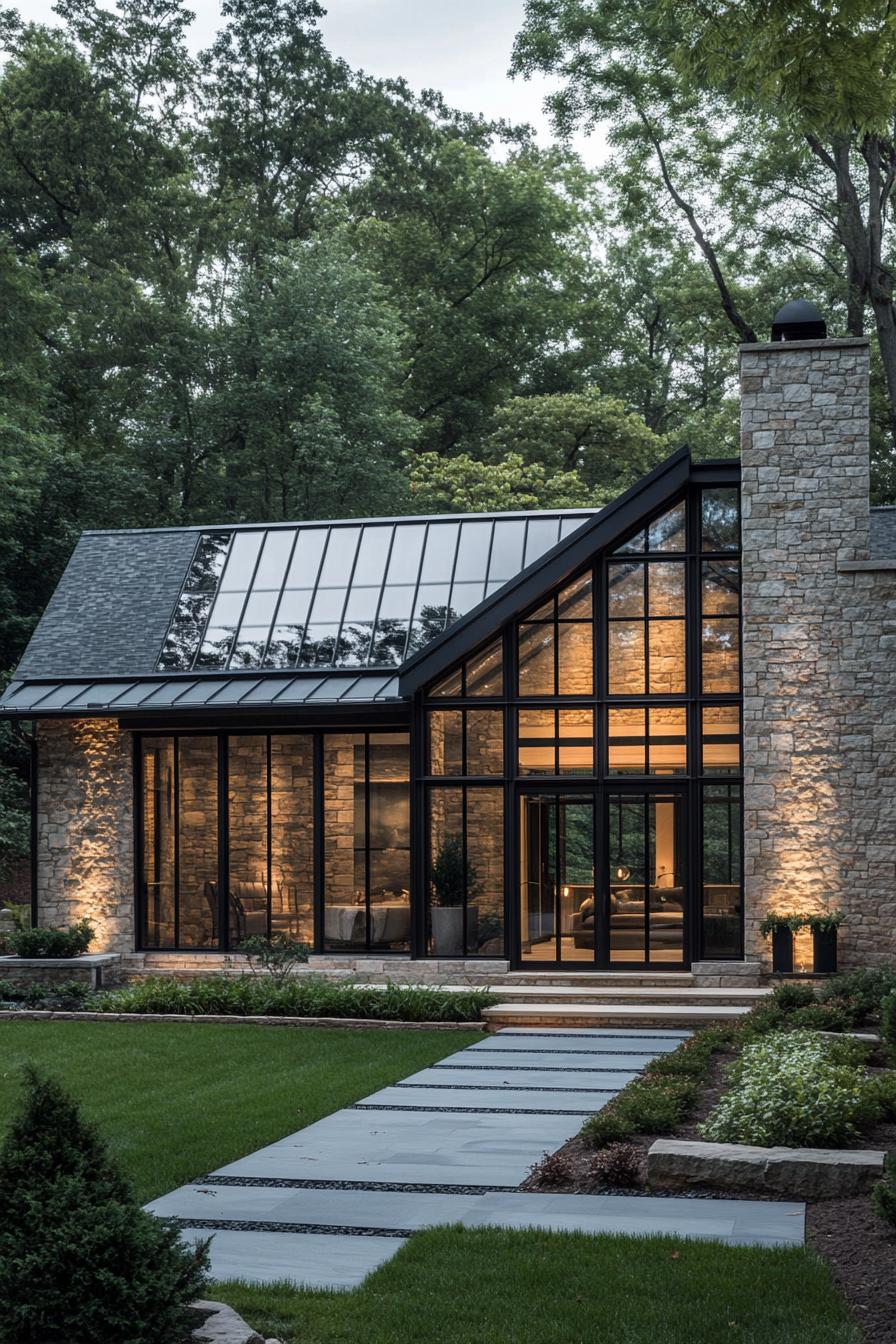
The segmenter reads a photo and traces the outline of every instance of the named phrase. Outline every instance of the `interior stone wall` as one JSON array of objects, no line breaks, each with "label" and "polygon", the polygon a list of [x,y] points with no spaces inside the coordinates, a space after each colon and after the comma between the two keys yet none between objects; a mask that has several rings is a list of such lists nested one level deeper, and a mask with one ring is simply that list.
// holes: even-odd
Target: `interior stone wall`
[{"label": "interior stone wall", "polygon": [[743,598],[745,805],[745,888],[748,956],[770,957],[758,926],[768,909],[806,912],[841,906],[847,918],[840,935],[841,963],[850,966],[896,959],[896,601],[896,562],[869,562],[868,341],[855,340],[767,344],[742,347]]},{"label": "interior stone wall", "polygon": [[37,844],[37,888],[39,924],[44,927],[66,926],[86,916],[94,924],[97,934],[91,952],[132,952],[134,945],[134,883],[131,736],[109,720],[58,720],[42,720],[37,726],[38,750]]}]

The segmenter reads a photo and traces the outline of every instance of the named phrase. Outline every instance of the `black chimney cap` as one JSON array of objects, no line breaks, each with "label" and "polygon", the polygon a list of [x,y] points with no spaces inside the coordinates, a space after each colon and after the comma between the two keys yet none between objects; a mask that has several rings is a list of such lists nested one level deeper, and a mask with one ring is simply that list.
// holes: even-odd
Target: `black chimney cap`
[{"label": "black chimney cap", "polygon": [[828,336],[826,324],[815,305],[805,300],[799,299],[786,303],[774,316],[771,331],[771,341],[811,340],[824,339]]}]

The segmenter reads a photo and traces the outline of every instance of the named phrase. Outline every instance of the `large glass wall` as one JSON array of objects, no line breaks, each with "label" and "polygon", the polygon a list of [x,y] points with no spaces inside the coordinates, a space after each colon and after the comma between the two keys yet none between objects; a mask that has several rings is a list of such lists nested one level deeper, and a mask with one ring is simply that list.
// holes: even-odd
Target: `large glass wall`
[{"label": "large glass wall", "polygon": [[[521,963],[538,962],[683,966],[696,956],[741,956],[740,793],[740,590],[738,490],[727,486],[692,490],[534,606],[486,649],[441,678],[423,698],[426,736],[423,768],[431,912],[448,904],[440,891],[444,870],[457,873],[468,909],[481,903],[470,899],[469,826],[490,794],[473,790],[504,773],[503,811],[512,821],[513,846],[504,870],[515,907],[514,945],[506,951]],[[475,917],[451,936],[471,954]],[[488,666],[488,690],[471,673],[471,667]],[[428,925],[430,951],[438,944],[432,917]],[[450,916],[438,913],[436,923],[446,928]],[[483,707],[483,694],[501,703]]]},{"label": "large glass wall", "polygon": [[408,951],[410,947],[410,823],[409,736],[405,733],[385,734],[325,734],[323,752],[324,836],[324,912],[323,939],[325,951]]},{"label": "large glass wall", "polygon": [[142,946],[158,948],[192,947],[209,949],[218,945],[218,746],[216,737],[144,737],[140,749],[142,842],[138,877],[140,938]]},{"label": "large glass wall", "polygon": [[[327,950],[408,951],[410,947],[410,820],[409,735],[405,733],[247,734],[146,736],[140,739],[141,828],[140,869],[141,947],[235,949],[248,937],[282,934],[315,946],[316,862],[319,856],[322,875],[322,919],[316,942]],[[315,741],[319,742],[322,829],[316,832]],[[219,780],[223,780],[224,807],[219,809]],[[477,724],[471,724],[471,742],[477,740]]]}]

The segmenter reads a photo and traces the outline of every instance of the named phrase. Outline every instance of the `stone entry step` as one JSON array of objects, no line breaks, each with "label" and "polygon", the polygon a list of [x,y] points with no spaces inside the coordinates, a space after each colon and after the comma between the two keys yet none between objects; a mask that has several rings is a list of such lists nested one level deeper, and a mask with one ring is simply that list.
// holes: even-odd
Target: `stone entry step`
[{"label": "stone entry step", "polygon": [[593,1002],[546,1002],[542,999],[538,1002],[515,1002],[505,1001],[483,1010],[483,1018],[491,1032],[510,1027],[562,1026],[567,1027],[678,1025],[703,1025],[735,1021],[749,1012],[753,1003],[685,1002],[678,1004],[640,1002],[633,1003]]},{"label": "stone entry step", "polygon": [[633,986],[593,986],[589,984],[564,986],[530,984],[493,986],[494,991],[501,994],[502,1003],[593,1003],[710,1004],[753,1005],[772,993],[771,988],[738,987],[718,988],[637,985]]}]

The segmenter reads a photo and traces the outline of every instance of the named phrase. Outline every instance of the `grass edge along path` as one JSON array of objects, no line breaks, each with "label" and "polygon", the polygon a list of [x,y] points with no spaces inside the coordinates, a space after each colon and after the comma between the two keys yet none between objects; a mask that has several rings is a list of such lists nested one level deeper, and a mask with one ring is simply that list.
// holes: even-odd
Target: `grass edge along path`
[{"label": "grass edge along path", "polygon": [[623,1344],[717,1344],[724,1339],[752,1344],[860,1344],[859,1333],[821,1258],[802,1248],[751,1248],[665,1237],[589,1236],[581,1233],[441,1228],[418,1233],[357,1289],[347,1293],[305,1291],[288,1284],[256,1286],[234,1282],[213,1284],[213,1296],[230,1304],[265,1338],[275,1337],[289,1344],[407,1344],[517,1344],[527,1339],[542,1344],[590,1344],[601,1339]]},{"label": "grass edge along path", "polygon": [[0,1135],[21,1102],[21,1065],[30,1060],[62,1082],[81,1104],[85,1116],[98,1124],[113,1153],[134,1182],[140,1201],[151,1199],[295,1131],[480,1039],[482,1034],[421,1030],[377,1032],[340,1028],[303,1028],[261,1033],[251,1025],[115,1024],[57,1021],[0,1023]]}]

